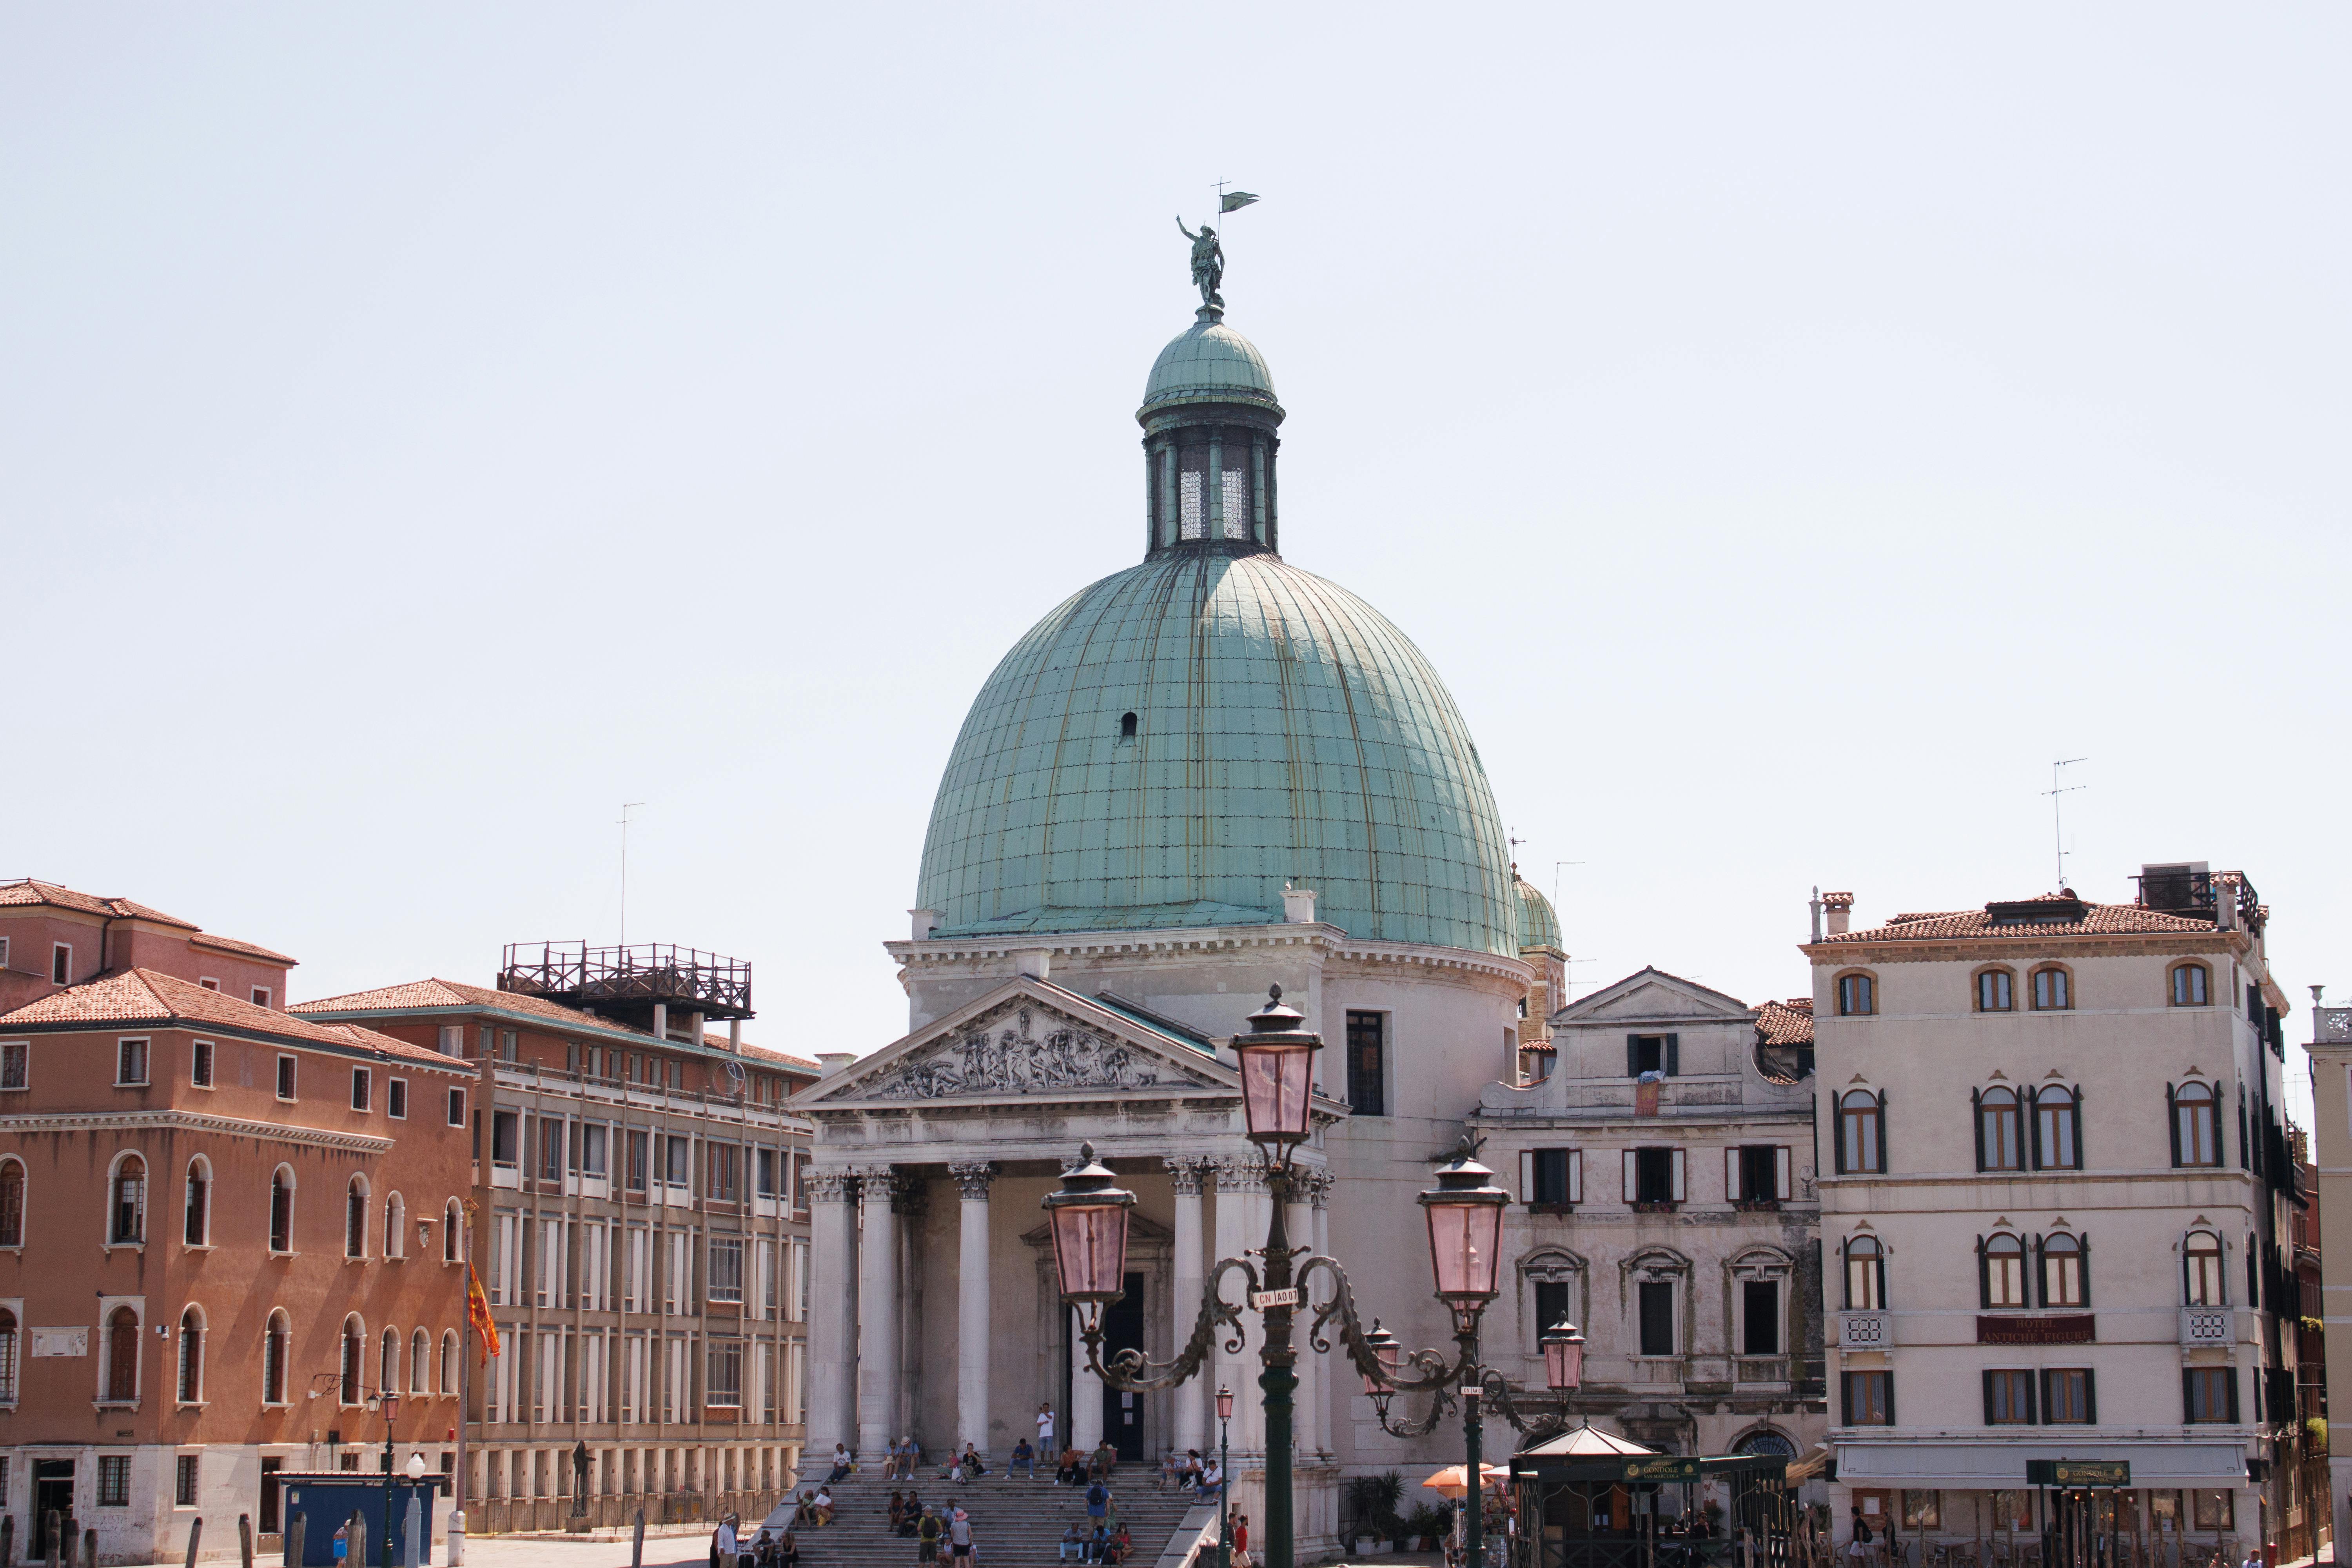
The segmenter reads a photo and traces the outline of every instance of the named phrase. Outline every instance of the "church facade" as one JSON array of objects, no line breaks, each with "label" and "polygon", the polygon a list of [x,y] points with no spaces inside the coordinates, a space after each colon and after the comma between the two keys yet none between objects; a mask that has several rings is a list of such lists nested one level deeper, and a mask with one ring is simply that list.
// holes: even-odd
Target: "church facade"
[{"label": "church facade", "polygon": [[[1492,1082],[1517,1082],[1560,991],[1559,934],[1539,896],[1517,879],[1483,763],[1445,685],[1409,637],[1363,601],[1280,554],[1279,405],[1265,362],[1211,300],[1157,359],[1139,411],[1145,466],[1142,563],[1079,590],[1019,640],[982,687],[954,747],[934,805],[908,936],[889,943],[910,1001],[909,1033],[798,1096],[814,1133],[809,1442],[822,1454],[837,1439],[868,1456],[909,1435],[932,1453],[967,1441],[1000,1458],[1050,1404],[1061,1439],[1110,1440],[1133,1459],[1215,1445],[1214,1390],[1233,1386],[1236,1508],[1261,1517],[1257,1336],[1178,1388],[1131,1395],[1102,1387],[1054,1287],[1041,1201],[1087,1140],[1138,1196],[1125,1300],[1108,1311],[1108,1344],[1166,1361],[1189,1339],[1213,1260],[1264,1245],[1271,1197],[1244,1124],[1229,1041],[1276,984],[1325,1040],[1308,1169],[1287,1224],[1349,1269],[1359,1309],[1414,1346],[1450,1347],[1416,1200]],[[1459,1459],[1459,1423],[1410,1442],[1388,1436],[1340,1356],[1302,1353],[1295,1462],[1301,1549],[1332,1544],[1342,1475]]]}]

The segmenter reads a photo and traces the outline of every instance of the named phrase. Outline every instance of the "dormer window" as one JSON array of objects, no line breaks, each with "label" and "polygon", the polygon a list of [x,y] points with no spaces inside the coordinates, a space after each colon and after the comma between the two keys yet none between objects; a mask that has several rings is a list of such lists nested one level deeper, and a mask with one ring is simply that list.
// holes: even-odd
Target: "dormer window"
[{"label": "dormer window", "polygon": [[1139,718],[1135,712],[1129,711],[1123,714],[1120,722],[1120,735],[1122,739],[1132,739],[1138,734]]}]

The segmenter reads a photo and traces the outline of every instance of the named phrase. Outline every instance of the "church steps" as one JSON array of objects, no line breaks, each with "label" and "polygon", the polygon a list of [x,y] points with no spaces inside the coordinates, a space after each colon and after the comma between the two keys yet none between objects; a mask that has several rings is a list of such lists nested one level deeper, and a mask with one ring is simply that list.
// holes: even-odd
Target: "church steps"
[{"label": "church steps", "polygon": [[[1049,1480],[1003,1479],[995,1473],[959,1487],[933,1479],[921,1488],[925,1500],[942,1507],[951,1499],[961,1502],[971,1517],[979,1568],[1032,1568],[1055,1563],[1062,1535],[1067,1525],[1087,1526],[1083,1488],[1055,1487]],[[831,1488],[837,1510],[833,1526],[798,1531],[803,1568],[913,1568],[918,1542],[891,1534],[887,1515],[889,1493],[906,1487],[859,1475]],[[1135,1544],[1130,1568],[1154,1568],[1195,1504],[1188,1492],[1156,1490],[1156,1473],[1138,1467],[1113,1479],[1118,1520],[1128,1526]],[[950,1568],[944,1537],[940,1556],[941,1568]],[[813,1483],[803,1482],[798,1490],[814,1490]]]}]

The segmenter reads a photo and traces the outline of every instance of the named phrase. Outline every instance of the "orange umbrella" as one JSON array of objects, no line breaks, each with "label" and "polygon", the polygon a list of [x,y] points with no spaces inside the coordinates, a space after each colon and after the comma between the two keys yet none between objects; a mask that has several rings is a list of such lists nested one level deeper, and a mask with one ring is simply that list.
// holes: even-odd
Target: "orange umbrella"
[{"label": "orange umbrella", "polygon": [[[1449,1498],[1460,1499],[1466,1491],[1466,1466],[1455,1465],[1441,1468],[1422,1483],[1426,1488],[1437,1489]],[[1490,1488],[1499,1486],[1508,1479],[1507,1467],[1481,1463],[1481,1472],[1485,1485]]]}]

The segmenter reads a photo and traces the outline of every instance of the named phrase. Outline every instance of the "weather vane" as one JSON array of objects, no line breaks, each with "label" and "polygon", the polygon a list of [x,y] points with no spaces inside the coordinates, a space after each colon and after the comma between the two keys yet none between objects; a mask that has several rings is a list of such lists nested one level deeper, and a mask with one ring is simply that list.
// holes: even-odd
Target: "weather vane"
[{"label": "weather vane", "polygon": [[[1202,295],[1202,315],[1213,318],[1222,317],[1224,303],[1220,291],[1224,261],[1218,231],[1204,222],[1197,233],[1185,226],[1180,213],[1176,218],[1180,230],[1192,241],[1191,266],[1192,280]],[[1225,189],[1229,182],[1222,179],[1217,184],[1220,216],[1229,214],[1257,201],[1260,197],[1249,192]]]}]

